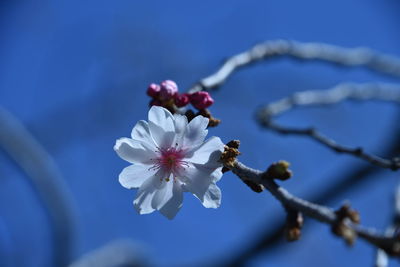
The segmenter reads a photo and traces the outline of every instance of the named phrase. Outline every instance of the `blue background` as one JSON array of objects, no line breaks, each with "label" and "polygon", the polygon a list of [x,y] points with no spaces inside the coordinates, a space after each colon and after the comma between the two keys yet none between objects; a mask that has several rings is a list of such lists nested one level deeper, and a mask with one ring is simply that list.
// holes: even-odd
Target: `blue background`
[{"label": "blue background", "polygon": [[[302,1],[273,0],[267,1],[131,1],[66,0],[62,1],[29,0],[1,1],[0,6],[0,104],[18,118],[54,158],[72,195],[77,224],[72,258],[77,259],[83,254],[119,238],[132,239],[142,247],[151,263],[164,266],[199,265],[224,262],[249,245],[279,218],[285,216],[281,206],[268,194],[254,194],[230,173],[225,174],[219,184],[223,194],[222,205],[218,210],[206,209],[190,194],[185,195],[184,206],[172,222],[157,213],[140,217],[131,205],[135,192],[124,189],[117,181],[118,173],[128,164],[116,156],[112,148],[117,138],[129,135],[132,127],[138,120],[147,118],[148,100],[145,91],[148,83],[174,79],[183,91],[198,80],[212,73],[229,56],[247,49],[261,41],[280,38],[324,42],[349,47],[364,46],[400,56],[399,14],[400,4],[395,0],[374,1],[370,0]],[[210,110],[223,121],[220,126],[210,130],[210,135],[219,136],[225,142],[234,139],[241,139],[242,162],[262,170],[271,162],[283,159],[291,162],[295,177],[283,185],[302,198],[326,188],[350,169],[366,164],[349,156],[336,154],[306,138],[281,136],[259,128],[253,119],[255,108],[297,91],[329,88],[340,82],[397,81],[359,68],[353,69],[340,68],[317,62],[299,62],[283,59],[253,66],[234,75],[220,90],[213,93],[215,103]],[[0,149],[0,266],[51,266],[51,236],[48,218],[23,172]],[[394,128],[397,111],[396,106],[379,103],[344,103],[334,107],[304,109],[286,114],[279,121],[288,125],[301,126],[315,125],[343,144],[365,147],[369,152],[379,152]],[[261,254],[249,262],[248,266],[371,266],[376,251],[360,239],[352,249],[332,235],[328,227],[306,219],[308,229],[301,240]],[[329,204],[337,208],[346,198],[361,214],[363,224],[383,229],[389,223],[392,212],[391,198],[399,173],[383,170],[368,182],[341,195]]]}]

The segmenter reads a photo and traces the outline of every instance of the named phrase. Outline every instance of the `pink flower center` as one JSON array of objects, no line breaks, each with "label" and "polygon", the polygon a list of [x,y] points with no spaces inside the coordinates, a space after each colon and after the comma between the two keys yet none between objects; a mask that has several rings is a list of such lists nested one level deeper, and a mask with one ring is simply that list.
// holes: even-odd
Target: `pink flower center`
[{"label": "pink flower center", "polygon": [[171,173],[175,176],[177,176],[180,170],[185,169],[183,168],[187,166],[187,162],[183,160],[184,156],[184,150],[179,150],[174,147],[169,147],[171,148],[163,149],[159,149],[158,154],[159,152],[159,157],[155,159],[153,159],[154,163],[152,169],[162,169],[167,172]]}]

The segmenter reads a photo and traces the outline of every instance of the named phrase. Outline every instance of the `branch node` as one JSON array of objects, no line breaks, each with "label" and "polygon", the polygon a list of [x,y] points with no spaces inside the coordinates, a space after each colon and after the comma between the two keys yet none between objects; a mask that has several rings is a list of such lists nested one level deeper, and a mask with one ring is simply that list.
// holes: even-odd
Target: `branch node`
[{"label": "branch node", "polygon": [[289,179],[292,175],[291,169],[290,171],[289,169],[290,163],[286,161],[282,160],[281,160],[270,165],[263,175],[262,179],[276,179],[284,181]]},{"label": "branch node", "polygon": [[356,224],[359,224],[360,222],[360,217],[358,212],[352,209],[348,203],[345,203],[336,211],[335,212],[336,215],[338,220],[343,220],[347,218],[351,221]]},{"label": "branch node", "polygon": [[241,154],[239,150],[238,149],[240,144],[240,140],[232,140],[225,145],[224,152],[222,152],[220,159],[221,163],[224,165],[223,169],[223,173],[228,171],[233,168],[236,161],[236,157],[240,155]]},{"label": "branch node", "polygon": [[216,118],[212,116],[211,112],[207,109],[200,109],[196,115],[200,115],[205,117],[209,119],[209,122],[208,127],[215,127],[219,125],[221,121],[221,120]]},{"label": "branch node", "polygon": [[332,226],[332,232],[338,236],[342,237],[346,242],[347,244],[351,246],[355,241],[357,237],[357,234],[355,230],[349,226],[347,222],[349,220],[354,223],[359,224],[360,222],[360,217],[358,212],[354,210],[351,209],[349,203],[348,205],[347,203],[342,205],[340,209],[338,209],[335,213],[337,217],[336,221]]},{"label": "branch node", "polygon": [[264,187],[263,185],[255,183],[249,180],[242,180],[250,189],[257,193],[259,193],[263,192],[265,188]]},{"label": "branch node", "polygon": [[298,211],[291,209],[287,209],[287,215],[285,227],[285,237],[287,241],[291,242],[299,240],[301,236],[301,231],[304,221],[302,213]]}]

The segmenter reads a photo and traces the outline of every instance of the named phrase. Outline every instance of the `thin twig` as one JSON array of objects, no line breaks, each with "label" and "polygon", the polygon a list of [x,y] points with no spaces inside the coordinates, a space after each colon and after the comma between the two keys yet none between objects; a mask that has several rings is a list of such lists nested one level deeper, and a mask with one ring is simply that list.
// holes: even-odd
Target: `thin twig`
[{"label": "thin twig", "polygon": [[[378,53],[366,48],[345,49],[340,47],[325,44],[309,43],[303,43],[282,40],[270,41],[257,45],[251,49],[228,59],[215,73],[203,79],[188,90],[190,93],[202,90],[210,90],[215,89],[221,85],[238,69],[257,62],[281,56],[286,56],[303,60],[320,60],[344,66],[354,66],[365,67],[383,73],[399,77],[400,75],[400,60],[395,57]],[[325,202],[336,196],[339,191],[346,190],[353,185],[365,180],[359,177],[368,176],[369,172],[374,172],[379,170],[370,166],[362,166],[359,170],[349,174],[344,180],[335,184],[332,189],[328,189],[329,194],[318,194],[314,199],[320,200],[314,202]],[[251,250],[247,250],[237,258],[243,263],[251,256],[263,250],[266,246],[277,241],[283,232],[283,227],[279,226],[272,231],[266,234],[254,247],[256,251]],[[356,153],[363,152],[357,148]],[[375,160],[373,154],[371,160]],[[364,232],[360,230],[360,236]],[[230,263],[238,263],[235,260]],[[392,99],[382,99],[386,101]],[[387,156],[392,156],[392,152]],[[398,146],[396,145],[396,153]],[[378,160],[382,159],[378,157]]]},{"label": "thin twig", "polygon": [[[332,184],[328,188],[319,190],[314,192],[307,198],[310,202],[322,204],[326,204],[352,189],[366,183],[373,178],[376,174],[385,170],[381,168],[377,168],[373,165],[369,164],[365,164],[352,169],[350,167],[348,172],[342,174],[342,179],[325,179],[328,180],[332,180]],[[282,243],[284,231],[284,219],[276,219],[270,224],[273,226],[256,236],[258,237],[250,247],[243,248],[241,252],[236,254],[228,259],[218,263],[218,266],[247,266],[247,262],[254,257],[263,252],[273,248]],[[400,128],[398,124],[399,116],[394,121],[394,129],[385,140],[389,141],[383,146],[385,147],[379,152],[386,157],[391,157],[400,154]],[[308,230],[306,226],[302,231],[303,233]]]},{"label": "thin twig", "polygon": [[[386,55],[364,47],[349,49],[321,43],[303,43],[287,40],[275,40],[259,44],[246,51],[231,57],[213,74],[201,80],[188,90],[188,93],[204,90],[211,90],[220,86],[237,70],[248,65],[279,56],[287,56],[303,60],[320,60],[344,66],[362,66],[383,73],[400,77],[400,59],[390,55]],[[268,105],[258,112],[258,120],[261,125],[282,134],[292,134],[308,136],[339,153],[350,154],[381,167],[396,170],[400,168],[400,158],[386,159],[364,152],[361,147],[352,148],[340,145],[313,128],[292,128],[280,126],[272,121],[272,117],[296,106],[333,104],[348,99],[366,100],[370,99],[400,102],[399,85],[379,84],[342,84],[328,91],[308,91],[295,94],[291,97],[285,98]]]},{"label": "thin twig", "polygon": [[353,148],[344,146],[337,143],[333,140],[324,135],[314,128],[294,128],[281,126],[273,121],[273,118],[287,111],[297,107],[324,105],[330,105],[338,103],[345,100],[356,100],[361,101],[369,100],[388,101],[400,104],[400,85],[378,83],[370,84],[364,84],[344,83],[328,90],[314,90],[299,92],[269,104],[261,108],[257,114],[257,120],[262,126],[275,131],[281,134],[290,134],[307,136],[335,151],[339,153],[349,154],[367,161],[377,166],[394,170],[400,169],[400,159],[397,157],[390,159],[386,159],[366,152],[360,147]]},{"label": "thin twig", "polygon": [[4,149],[16,163],[26,172],[28,180],[33,188],[37,193],[50,219],[53,235],[53,253],[52,266],[65,266],[69,263],[72,253],[75,218],[71,203],[71,197],[56,165],[52,158],[19,121],[8,112],[0,107],[0,148]]},{"label": "thin twig", "polygon": [[302,60],[319,60],[345,66],[363,67],[386,74],[400,77],[400,59],[392,56],[383,54],[363,47],[348,49],[337,46],[320,43],[304,43],[288,40],[272,40],[257,45],[246,51],[231,57],[213,74],[203,79],[189,89],[189,93],[204,90],[210,90],[215,89],[221,85],[236,71],[241,68],[252,64],[270,59],[284,56]]},{"label": "thin twig", "polygon": [[[233,167],[230,168],[233,173],[237,175],[241,179],[250,181],[254,183],[261,184],[284,206],[286,206],[298,211],[309,217],[330,225],[333,226],[338,223],[339,218],[335,211],[330,208],[310,202],[295,196],[282,187],[277,185],[273,179],[265,179],[264,172],[250,168],[238,161],[236,161]],[[373,229],[366,228],[352,223],[348,220],[345,220],[345,225],[359,236],[371,244],[388,252],[393,255],[400,253],[400,240],[394,235],[382,234]],[[226,165],[225,167],[230,167]]]}]

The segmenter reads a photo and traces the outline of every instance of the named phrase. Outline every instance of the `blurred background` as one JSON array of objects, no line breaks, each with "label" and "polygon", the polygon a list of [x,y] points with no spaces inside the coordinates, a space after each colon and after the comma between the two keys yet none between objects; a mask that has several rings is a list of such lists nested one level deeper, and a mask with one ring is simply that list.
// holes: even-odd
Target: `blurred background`
[{"label": "blurred background", "polygon": [[[304,1],[271,0],[190,1],[8,0],[0,2],[0,119],[0,134],[11,140],[0,145],[0,266],[63,266],[107,246],[111,248],[116,244],[137,262],[157,266],[199,266],[231,264],[244,253],[248,254],[241,263],[247,266],[372,266],[376,250],[359,239],[351,249],[331,233],[329,227],[307,219],[303,237],[297,242],[289,243],[280,238],[256,249],[251,249],[266,235],[274,231],[285,215],[279,203],[268,194],[256,194],[230,173],[225,174],[218,184],[222,191],[222,205],[218,210],[205,209],[198,200],[189,194],[185,195],[184,206],[171,222],[158,213],[139,216],[131,205],[136,191],[125,190],[118,182],[118,174],[128,163],[120,159],[112,149],[116,139],[130,134],[131,129],[138,120],[147,118],[148,100],[145,91],[148,84],[168,79],[176,80],[182,92],[200,79],[214,72],[224,59],[249,48],[258,42],[278,38],[324,42],[347,47],[366,46],[387,53],[400,56],[400,2],[394,0],[374,1],[370,0]],[[252,66],[236,74],[218,91],[212,93],[215,102],[210,111],[223,122],[208,132],[226,141],[241,139],[241,161],[254,168],[263,169],[272,162],[283,159],[290,162],[295,176],[283,185],[302,198],[310,199],[346,177],[348,173],[368,165],[349,156],[337,154],[306,138],[293,136],[281,136],[260,128],[254,120],[254,111],[258,107],[298,91],[329,88],[341,82],[397,81],[361,68],[342,68],[319,62],[301,62],[283,58]],[[392,104],[347,102],[333,107],[302,109],[283,115],[279,120],[282,124],[296,126],[315,126],[344,145],[365,147],[367,151],[382,154],[385,147],[390,146],[398,119],[398,108]],[[399,177],[398,173],[372,167],[373,172],[360,183],[335,193],[325,204],[338,208],[346,199],[360,212],[363,225],[384,229],[390,222],[393,208],[392,195]]]}]

